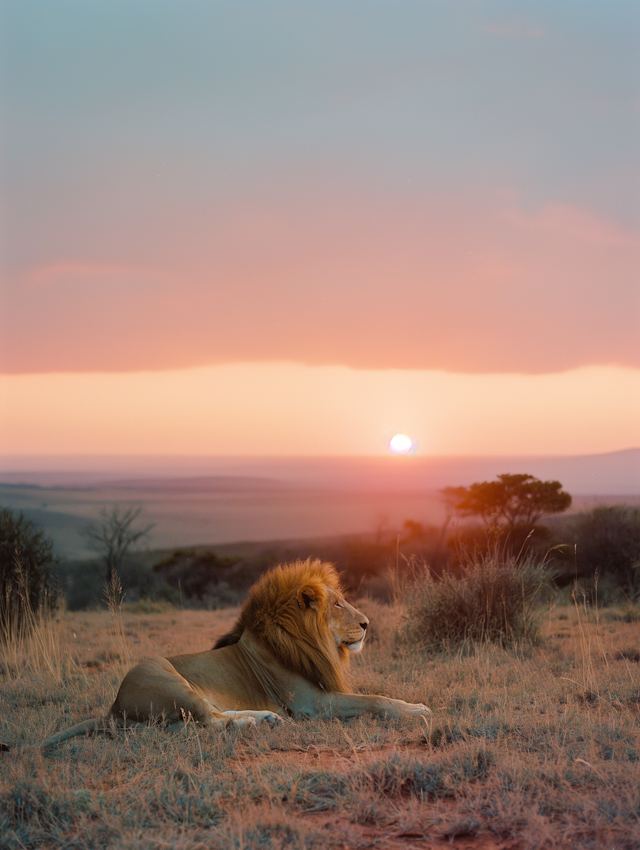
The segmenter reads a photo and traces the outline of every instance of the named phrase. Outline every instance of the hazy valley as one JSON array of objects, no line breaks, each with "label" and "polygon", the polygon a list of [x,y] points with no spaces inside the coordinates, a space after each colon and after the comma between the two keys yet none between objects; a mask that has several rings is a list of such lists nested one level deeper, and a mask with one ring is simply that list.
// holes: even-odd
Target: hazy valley
[{"label": "hazy valley", "polygon": [[560,480],[573,497],[572,510],[588,509],[599,503],[640,503],[640,449],[597,456],[544,458],[425,458],[421,457],[245,459],[173,458],[0,459],[0,505],[23,512],[51,537],[60,556],[73,559],[90,554],[82,531],[99,516],[101,509],[117,504],[142,506],[145,522],[155,524],[148,544],[154,549],[248,541],[288,540],[374,532],[381,528],[398,527],[407,519],[439,526],[446,515],[438,492],[440,487],[466,485],[476,480],[488,480],[503,472],[526,472],[541,478]]}]

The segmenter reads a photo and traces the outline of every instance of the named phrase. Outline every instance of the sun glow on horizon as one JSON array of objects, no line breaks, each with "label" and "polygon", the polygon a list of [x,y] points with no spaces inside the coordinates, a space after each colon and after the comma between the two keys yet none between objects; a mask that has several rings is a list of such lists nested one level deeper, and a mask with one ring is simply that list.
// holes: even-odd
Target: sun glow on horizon
[{"label": "sun glow on horizon", "polygon": [[397,433],[389,440],[389,448],[392,453],[398,455],[409,455],[413,453],[415,449],[415,444],[411,437],[403,433]]},{"label": "sun glow on horizon", "polygon": [[[362,456],[415,454],[427,437],[429,455],[584,454],[612,451],[637,446],[640,429],[640,370],[611,367],[589,367],[563,373],[529,376],[502,374],[475,375],[415,370],[357,370],[346,367],[310,367],[295,363],[253,362],[162,372],[112,373],[67,373],[0,376],[0,454],[185,454],[227,456]],[[407,432],[396,432],[390,419],[402,422]]]}]

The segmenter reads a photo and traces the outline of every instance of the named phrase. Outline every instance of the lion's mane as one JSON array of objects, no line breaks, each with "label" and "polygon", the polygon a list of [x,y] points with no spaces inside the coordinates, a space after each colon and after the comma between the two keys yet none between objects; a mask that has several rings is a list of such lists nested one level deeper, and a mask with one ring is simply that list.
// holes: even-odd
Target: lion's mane
[{"label": "lion's mane", "polygon": [[271,651],[283,666],[331,692],[344,692],[346,688],[346,672],[349,660],[349,652],[345,646],[336,644],[327,622],[328,605],[333,603],[335,593],[342,599],[342,591],[336,570],[330,563],[310,559],[278,567],[265,574],[252,589],[233,628],[216,642],[214,649],[237,643],[245,630]]}]

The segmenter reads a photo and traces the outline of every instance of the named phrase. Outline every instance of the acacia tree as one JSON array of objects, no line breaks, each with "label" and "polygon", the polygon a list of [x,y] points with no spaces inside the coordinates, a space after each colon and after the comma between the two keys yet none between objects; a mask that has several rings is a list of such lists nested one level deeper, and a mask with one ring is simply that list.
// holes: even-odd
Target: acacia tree
[{"label": "acacia tree", "polygon": [[122,509],[116,505],[109,509],[104,508],[101,512],[101,524],[93,524],[85,531],[85,536],[92,548],[100,554],[106,566],[105,580],[108,587],[112,585],[119,571],[124,560],[137,544],[148,536],[155,524],[149,524],[143,527],[134,527],[142,512],[142,508],[130,506]]},{"label": "acacia tree", "polygon": [[467,487],[445,487],[441,492],[446,505],[461,516],[476,516],[481,518],[486,528],[513,534],[516,530],[527,532],[535,527],[543,516],[559,513],[568,509],[572,500],[571,495],[563,490],[560,481],[542,481],[528,474],[501,474],[496,481],[475,483]]}]

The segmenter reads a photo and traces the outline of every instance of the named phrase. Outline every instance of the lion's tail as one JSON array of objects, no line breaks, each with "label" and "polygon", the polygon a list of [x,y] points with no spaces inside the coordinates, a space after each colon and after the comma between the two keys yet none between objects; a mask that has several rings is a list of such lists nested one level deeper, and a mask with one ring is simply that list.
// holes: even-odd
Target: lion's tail
[{"label": "lion's tail", "polygon": [[101,717],[86,720],[79,723],[50,737],[42,743],[41,749],[47,749],[71,738],[82,735],[89,735],[93,733],[107,733],[111,727],[109,722],[109,718]]}]

